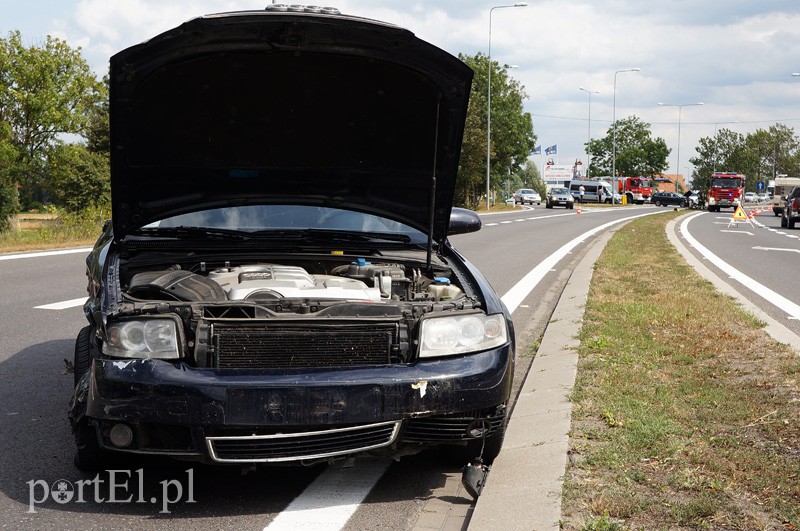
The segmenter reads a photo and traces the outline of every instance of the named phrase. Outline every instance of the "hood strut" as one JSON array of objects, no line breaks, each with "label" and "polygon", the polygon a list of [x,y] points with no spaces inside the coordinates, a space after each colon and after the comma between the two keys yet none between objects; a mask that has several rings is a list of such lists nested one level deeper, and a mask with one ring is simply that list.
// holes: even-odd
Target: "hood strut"
[{"label": "hood strut", "polygon": [[437,99],[436,114],[433,157],[433,165],[431,181],[430,203],[429,207],[430,213],[427,248],[427,260],[426,267],[429,272],[431,270],[432,252],[435,217],[436,187],[436,172],[438,152],[439,120],[441,97]]}]

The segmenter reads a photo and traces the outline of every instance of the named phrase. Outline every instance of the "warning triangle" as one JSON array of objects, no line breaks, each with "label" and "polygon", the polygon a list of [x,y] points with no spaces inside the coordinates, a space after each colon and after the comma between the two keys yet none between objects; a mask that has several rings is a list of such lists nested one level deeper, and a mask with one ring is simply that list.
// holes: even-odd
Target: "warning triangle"
[{"label": "warning triangle", "polygon": [[746,221],[749,219],[748,218],[741,206],[737,206],[737,207],[733,215],[733,220],[742,221]]}]

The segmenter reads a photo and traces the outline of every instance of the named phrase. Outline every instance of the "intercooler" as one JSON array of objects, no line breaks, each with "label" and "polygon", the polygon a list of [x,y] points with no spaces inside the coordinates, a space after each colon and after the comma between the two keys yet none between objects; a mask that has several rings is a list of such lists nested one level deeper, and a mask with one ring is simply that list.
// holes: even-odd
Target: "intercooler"
[{"label": "intercooler", "polygon": [[210,328],[216,368],[223,369],[315,368],[383,365],[391,363],[393,350],[397,350],[398,325],[394,323],[345,323],[341,322],[321,324],[300,323],[254,324],[243,326],[241,322],[234,324],[215,324]]}]

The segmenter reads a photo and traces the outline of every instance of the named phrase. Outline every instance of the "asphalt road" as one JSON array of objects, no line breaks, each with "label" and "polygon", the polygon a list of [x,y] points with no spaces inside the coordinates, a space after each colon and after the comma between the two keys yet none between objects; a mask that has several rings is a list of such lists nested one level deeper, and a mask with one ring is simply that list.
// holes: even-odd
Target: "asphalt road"
[{"label": "asphalt road", "polygon": [[[84,252],[51,256],[0,257],[0,419],[0,513],[9,528],[153,529],[168,526],[172,529],[286,529],[297,525],[316,529],[423,528],[422,518],[435,509],[463,522],[468,516],[472,501],[458,492],[459,469],[442,465],[434,452],[404,458],[398,462],[358,463],[344,480],[333,467],[261,468],[244,476],[239,468],[206,467],[191,463],[153,461],[131,462],[128,471],[97,477],[77,471],[72,464],[74,448],[66,416],[73,378],[65,369],[65,359],[71,360],[75,335],[86,322],[77,301],[85,295]],[[518,386],[529,363],[531,346],[543,331],[557,299],[588,238],[619,225],[604,226],[627,217],[660,211],[653,206],[617,209],[587,207],[580,216],[573,210],[537,208],[484,217],[484,228],[477,233],[452,238],[456,247],[482,271],[512,309],[518,340]]]},{"label": "asphalt road", "polygon": [[[800,336],[800,297],[800,285],[796,281],[796,274],[800,267],[800,229],[780,229],[780,218],[773,215],[771,211],[755,214],[753,218],[745,221],[732,222],[733,213],[728,210],[718,213],[703,212],[689,218],[679,225],[678,234],[687,242],[692,253],[729,285],[763,311]],[[756,208],[747,207],[747,213]]]}]

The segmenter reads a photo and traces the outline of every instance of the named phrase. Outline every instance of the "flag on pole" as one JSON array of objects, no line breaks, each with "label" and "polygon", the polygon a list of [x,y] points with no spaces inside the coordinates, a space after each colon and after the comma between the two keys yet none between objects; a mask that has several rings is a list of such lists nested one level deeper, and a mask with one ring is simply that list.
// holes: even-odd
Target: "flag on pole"
[{"label": "flag on pole", "polygon": [[541,155],[541,145],[538,146],[537,145],[531,153],[531,155]]},{"label": "flag on pole", "polygon": [[557,154],[557,144],[546,148],[545,151],[546,154],[549,155],[553,154]]}]

